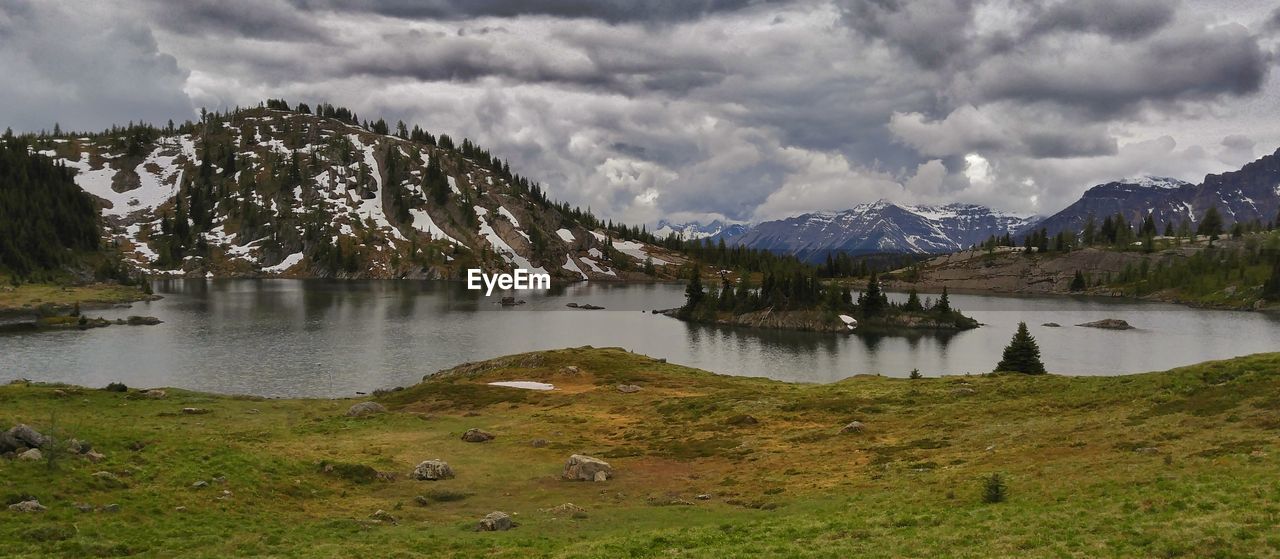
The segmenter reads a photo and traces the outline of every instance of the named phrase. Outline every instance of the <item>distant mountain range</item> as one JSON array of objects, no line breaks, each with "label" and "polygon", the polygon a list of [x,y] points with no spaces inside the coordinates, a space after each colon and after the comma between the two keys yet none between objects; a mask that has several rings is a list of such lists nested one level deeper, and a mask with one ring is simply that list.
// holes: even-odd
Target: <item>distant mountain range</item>
[{"label": "distant mountain range", "polygon": [[1099,223],[1106,217],[1120,214],[1135,227],[1150,213],[1162,232],[1168,222],[1177,227],[1184,219],[1196,224],[1211,206],[1217,206],[1227,227],[1238,221],[1271,223],[1280,217],[1280,149],[1233,172],[1209,175],[1199,184],[1163,177],[1136,177],[1093,186],[1076,202],[1048,217],[1012,214],[977,205],[911,206],[879,201],[840,212],[816,212],[752,225],[725,227],[719,221],[703,226],[695,222],[675,226],[662,222],[658,231],[681,231],[689,238],[724,239],[730,246],[743,246],[794,255],[812,262],[820,262],[831,252],[842,252],[854,255],[885,253],[928,254],[954,252],[988,240],[989,236],[1010,234],[1017,238],[1044,227],[1051,236],[1063,231],[1081,232],[1091,214]]},{"label": "distant mountain range", "polygon": [[744,224],[736,224],[726,223],[720,220],[716,220],[704,225],[698,222],[674,223],[664,220],[660,220],[657,227],[652,233],[659,238],[664,238],[674,233],[687,240],[701,239],[711,237],[721,238],[719,237],[730,238],[742,234],[748,230],[748,226]]},{"label": "distant mountain range", "polygon": [[825,212],[811,213],[785,219],[760,223],[737,235],[724,237],[727,244],[754,248],[795,255],[809,261],[819,262],[832,252],[843,252],[855,255],[881,253],[942,253],[956,251],[984,241],[992,235],[1002,235],[1023,229],[1036,220],[1036,216],[1023,216],[999,212],[983,206],[967,204],[953,204],[942,206],[914,206],[900,205],[881,200],[836,213]]}]

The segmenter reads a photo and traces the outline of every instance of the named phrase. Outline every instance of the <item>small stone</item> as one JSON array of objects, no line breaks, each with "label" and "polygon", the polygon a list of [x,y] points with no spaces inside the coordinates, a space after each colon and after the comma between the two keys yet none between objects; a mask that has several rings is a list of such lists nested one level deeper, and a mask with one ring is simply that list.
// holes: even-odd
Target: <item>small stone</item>
[{"label": "small stone", "polygon": [[849,433],[859,434],[865,432],[866,426],[865,424],[859,421],[852,421],[839,430],[843,434],[851,434]]},{"label": "small stone", "polygon": [[506,513],[499,511],[488,513],[479,523],[478,528],[479,531],[503,531],[511,529],[514,525],[510,516]]},{"label": "small stone", "polygon": [[474,428],[468,430],[462,435],[461,439],[466,442],[478,443],[492,440],[496,437],[490,433]]},{"label": "small stone", "polygon": [[95,451],[89,451],[83,455],[89,460],[94,463],[101,462],[106,456],[102,454]]},{"label": "small stone", "polygon": [[207,414],[211,412],[211,410],[204,408],[186,407],[181,410],[181,414],[192,415],[196,415]]},{"label": "small stone", "polygon": [[183,506],[179,506],[174,508],[175,512],[180,513],[186,512],[187,511],[187,507]]},{"label": "small stone", "polygon": [[115,513],[120,511],[120,505],[115,503],[111,503],[101,507],[100,511],[107,513]]},{"label": "small stone", "polygon": [[562,373],[569,374],[578,374],[580,371],[579,367],[575,366],[567,366],[562,369]]},{"label": "small stone", "polygon": [[74,508],[80,512],[85,513],[92,512],[96,509],[92,504],[81,502],[77,502],[73,504]]},{"label": "small stone", "polygon": [[441,460],[435,459],[422,462],[415,468],[411,475],[412,479],[419,480],[434,481],[454,478],[454,473],[449,464]]},{"label": "small stone", "polygon": [[619,392],[626,393],[633,393],[641,391],[642,387],[632,384],[620,384],[616,387]]},{"label": "small stone", "polygon": [[37,448],[31,448],[18,455],[18,460],[23,461],[39,461],[43,459],[43,453]]},{"label": "small stone", "polygon": [[346,413],[346,417],[362,417],[386,413],[387,409],[382,405],[376,402],[367,401],[358,403],[350,407]]},{"label": "small stone", "polygon": [[389,513],[381,509],[376,511],[372,514],[370,516],[371,519],[392,524],[396,524],[398,519]]},{"label": "small stone", "polygon": [[1156,447],[1140,447],[1133,450],[1137,453],[1148,454],[1154,454],[1159,452],[1159,449]]},{"label": "small stone", "polygon": [[543,509],[543,512],[556,516],[562,516],[585,517],[586,510],[583,508],[572,503],[563,503],[563,504],[547,509]]},{"label": "small stone", "polygon": [[67,392],[61,389],[55,389],[53,392],[54,397],[63,398],[67,396]]},{"label": "small stone", "polygon": [[191,486],[192,489],[201,489],[206,487],[209,485],[207,481],[203,480],[196,481]]},{"label": "small stone", "polygon": [[711,495],[707,494],[700,494],[695,497],[698,500],[709,500],[711,499]]},{"label": "small stone", "polygon": [[106,471],[99,471],[92,474],[91,475],[94,479],[110,487],[124,487],[128,485],[125,482],[113,473]]},{"label": "small stone", "polygon": [[9,505],[8,510],[16,512],[42,512],[48,509],[36,500],[29,500]]}]

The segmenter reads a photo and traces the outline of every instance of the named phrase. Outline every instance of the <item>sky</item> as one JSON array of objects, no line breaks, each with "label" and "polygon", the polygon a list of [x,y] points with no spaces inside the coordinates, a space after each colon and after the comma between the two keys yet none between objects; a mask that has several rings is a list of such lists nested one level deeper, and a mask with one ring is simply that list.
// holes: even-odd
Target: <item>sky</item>
[{"label": "sky", "polygon": [[979,203],[1010,212],[1048,215],[1068,205],[1092,185],[1139,175],[1169,176],[1195,182],[1278,150],[1280,140],[1280,9],[1267,2],[1216,0],[163,0],[0,0],[0,125],[19,130],[101,130],[113,124],[191,120],[200,110],[257,105],[266,98],[347,106],[366,119],[385,118],[472,140],[509,162],[513,170],[545,185],[552,197],[590,208],[599,216],[631,223],[720,219],[755,222],[884,199],[905,204]]}]

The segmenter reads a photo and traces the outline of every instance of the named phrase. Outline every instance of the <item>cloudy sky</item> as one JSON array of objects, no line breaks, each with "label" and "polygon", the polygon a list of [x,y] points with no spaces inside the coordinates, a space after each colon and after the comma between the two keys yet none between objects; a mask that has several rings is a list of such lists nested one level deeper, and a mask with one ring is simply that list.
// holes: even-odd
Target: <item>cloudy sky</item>
[{"label": "cloudy sky", "polygon": [[0,0],[0,125],[20,130],[105,128],[113,123],[190,119],[198,109],[253,105],[268,97],[348,105],[366,119],[380,116],[475,140],[562,198],[614,219],[651,223],[660,218],[762,220],[815,210],[836,210],[882,198],[905,203],[977,202],[1017,212],[1053,213],[1093,184],[1145,173],[1195,181],[1280,149],[1280,13],[1270,2],[1130,0],[121,0]]}]

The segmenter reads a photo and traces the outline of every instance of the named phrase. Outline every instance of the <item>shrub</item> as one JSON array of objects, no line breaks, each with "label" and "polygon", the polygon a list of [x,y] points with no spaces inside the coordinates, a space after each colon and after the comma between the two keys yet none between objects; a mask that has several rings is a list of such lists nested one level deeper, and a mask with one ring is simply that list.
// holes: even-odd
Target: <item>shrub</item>
[{"label": "shrub", "polygon": [[996,503],[1003,502],[1007,496],[1007,487],[1002,477],[999,473],[994,473],[985,479],[984,484],[983,503]]},{"label": "shrub", "polygon": [[117,382],[112,382],[105,387],[104,390],[110,392],[127,392],[128,388],[125,384]]},{"label": "shrub", "polygon": [[913,368],[909,375],[909,379],[922,379],[923,377],[918,368]]}]

